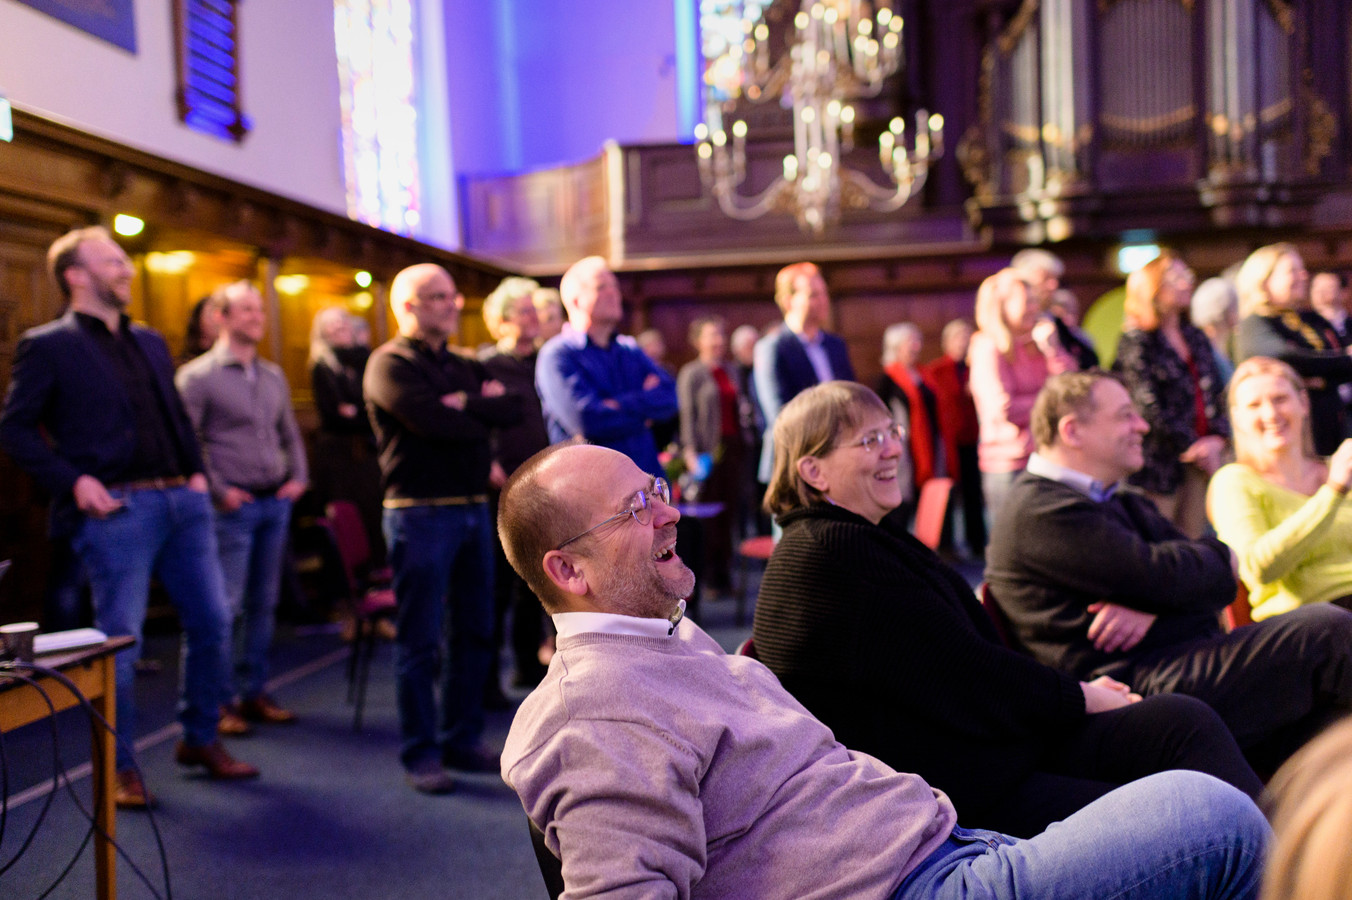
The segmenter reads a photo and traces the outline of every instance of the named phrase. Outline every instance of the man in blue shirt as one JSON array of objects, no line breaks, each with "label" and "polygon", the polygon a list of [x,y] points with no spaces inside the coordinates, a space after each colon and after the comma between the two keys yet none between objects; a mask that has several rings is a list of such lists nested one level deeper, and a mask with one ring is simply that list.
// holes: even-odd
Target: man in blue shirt
[{"label": "man in blue shirt", "polygon": [[536,383],[552,443],[577,438],[627,454],[645,473],[662,474],[655,444],[646,422],[670,418],[678,413],[674,379],[640,350],[632,337],[615,334],[622,317],[622,302],[617,280],[602,257],[592,256],[575,263],[562,277],[560,292],[569,321],[561,333],[543,345],[537,361]]}]

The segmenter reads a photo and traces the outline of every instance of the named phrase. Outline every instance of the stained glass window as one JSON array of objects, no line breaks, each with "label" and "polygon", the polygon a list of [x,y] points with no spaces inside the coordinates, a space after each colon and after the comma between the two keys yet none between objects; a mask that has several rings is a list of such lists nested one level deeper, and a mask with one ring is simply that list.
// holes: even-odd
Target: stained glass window
[{"label": "stained glass window", "polygon": [[418,158],[418,121],[415,90],[414,15],[412,0],[335,0],[335,37],[339,69],[342,118],[342,146],[348,213],[351,218],[395,233],[413,234],[420,223],[420,180]]}]

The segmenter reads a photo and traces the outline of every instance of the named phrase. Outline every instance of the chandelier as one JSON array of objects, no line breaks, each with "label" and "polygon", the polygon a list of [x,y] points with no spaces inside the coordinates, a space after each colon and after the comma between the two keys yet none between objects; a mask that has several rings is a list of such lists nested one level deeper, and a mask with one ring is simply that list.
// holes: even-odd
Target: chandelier
[{"label": "chandelier", "polygon": [[[763,4],[750,0],[743,6],[742,38],[711,64],[706,74],[706,121],[695,128],[700,178],[727,216],[747,221],[772,212],[794,213],[802,230],[820,235],[827,225],[838,221],[843,209],[899,210],[923,185],[931,163],[942,155],[943,116],[919,110],[909,139],[904,118],[894,117],[879,138],[879,160],[888,184],[879,184],[865,174],[843,164],[842,155],[854,149],[855,101],[876,97],[902,63],[902,18],[893,12],[889,0],[849,0],[802,0],[795,16],[787,53],[770,64],[770,28],[761,15]],[[783,173],[757,195],[745,195],[739,189],[746,177],[747,121],[738,119],[725,131],[723,117],[743,95],[753,104],[776,98],[793,112],[794,153],[783,158]]]}]

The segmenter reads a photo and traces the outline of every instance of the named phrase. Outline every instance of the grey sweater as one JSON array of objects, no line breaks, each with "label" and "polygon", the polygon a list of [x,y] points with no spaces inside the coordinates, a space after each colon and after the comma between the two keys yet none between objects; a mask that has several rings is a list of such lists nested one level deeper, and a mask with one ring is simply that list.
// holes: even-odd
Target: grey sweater
[{"label": "grey sweater", "polygon": [[528,816],[544,831],[549,848],[562,858],[567,897],[650,898],[888,898],[902,880],[949,836],[957,818],[949,800],[915,775],[897,773],[874,758],[848,750],[780,686],[773,674],[757,661],[727,654],[688,619],[669,639],[590,633],[562,638],[545,680],[524,702],[513,723],[502,758],[503,777],[520,796]]}]

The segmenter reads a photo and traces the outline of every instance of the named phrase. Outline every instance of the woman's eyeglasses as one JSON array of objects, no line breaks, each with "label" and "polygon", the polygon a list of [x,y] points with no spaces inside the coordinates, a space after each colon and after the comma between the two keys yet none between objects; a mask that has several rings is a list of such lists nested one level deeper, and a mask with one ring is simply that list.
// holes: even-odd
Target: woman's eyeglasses
[{"label": "woman's eyeglasses", "polygon": [[880,429],[869,432],[849,446],[860,446],[870,453],[881,449],[889,438],[894,439],[900,442],[904,439],[905,429],[901,424],[895,424],[885,429]]}]

